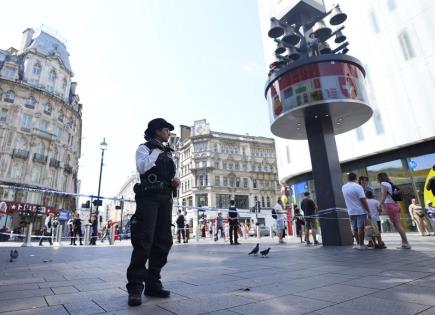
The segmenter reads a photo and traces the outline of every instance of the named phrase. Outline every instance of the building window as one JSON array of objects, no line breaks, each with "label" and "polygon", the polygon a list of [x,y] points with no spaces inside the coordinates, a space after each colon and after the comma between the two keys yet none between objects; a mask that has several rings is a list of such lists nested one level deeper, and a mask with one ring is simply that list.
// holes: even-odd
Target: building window
[{"label": "building window", "polygon": [[267,207],[271,207],[271,202],[269,201],[271,201],[269,196],[267,196],[266,201],[266,205]]},{"label": "building window", "polygon": [[21,123],[21,127],[26,129],[30,130],[32,122],[32,116],[31,116],[27,114],[23,114],[22,116]]},{"label": "building window", "polygon": [[373,10],[371,10],[369,14],[370,24],[374,33],[379,33],[380,31],[379,25],[378,22],[375,11]]},{"label": "building window", "polygon": [[33,96],[31,96],[26,99],[25,104],[26,107],[34,109],[35,108],[36,100]]},{"label": "building window", "polygon": [[208,195],[206,194],[198,194],[200,195],[196,195],[196,202],[197,206],[201,207],[204,206],[208,206]]},{"label": "building window", "polygon": [[39,84],[39,79],[31,79],[30,82],[31,85],[37,87]]},{"label": "building window", "polygon": [[240,186],[240,178],[237,177],[236,180],[236,187],[239,188]]},{"label": "building window", "polygon": [[15,77],[15,69],[8,67],[6,67],[4,74],[5,77],[9,79],[14,79]]},{"label": "building window", "polygon": [[228,178],[227,177],[223,177],[223,186],[227,187],[228,185]]},{"label": "building window", "polygon": [[220,176],[215,176],[215,186],[220,186]]},{"label": "building window", "polygon": [[218,146],[215,142],[214,147],[214,152],[218,152]]},{"label": "building window", "polygon": [[11,90],[10,90],[5,93],[4,101],[6,102],[13,103],[15,98],[15,93]]},{"label": "building window", "polygon": [[51,82],[55,82],[56,80],[56,76],[57,78],[55,70],[51,70],[49,74],[49,81]]},{"label": "building window", "polygon": [[34,75],[38,75],[38,77],[41,73],[41,66],[37,61],[33,67],[32,72]]},{"label": "building window", "polygon": [[32,182],[37,183],[39,183],[41,176],[41,170],[42,170],[40,166],[34,165],[32,168],[31,174],[31,178]]},{"label": "building window", "polygon": [[235,185],[235,178],[234,177],[230,177],[229,180],[230,187],[234,187]]},{"label": "building window", "polygon": [[205,168],[207,167],[207,161],[202,161],[202,167]]},{"label": "building window", "polygon": [[22,137],[18,140],[17,145],[17,149],[26,151],[27,149],[27,142],[25,138]]},{"label": "building window", "polygon": [[243,178],[243,186],[244,188],[248,188],[248,178]]},{"label": "building window", "polygon": [[261,204],[264,209],[265,206],[265,199],[263,195],[261,198]]},{"label": "building window", "polygon": [[12,164],[11,171],[11,177],[16,179],[21,177],[22,168],[22,164],[20,162],[16,162]]},{"label": "building window", "polygon": [[51,115],[52,111],[52,105],[50,103],[46,103],[44,106],[44,113],[48,115]]},{"label": "building window", "polygon": [[46,154],[45,153],[45,146],[42,142],[40,143],[36,146],[35,154],[36,153],[42,155]]},{"label": "building window", "polygon": [[249,209],[249,196],[247,195],[235,195],[235,206],[240,209]]},{"label": "building window", "polygon": [[411,40],[408,33],[406,29],[400,33],[398,37],[402,52],[405,60],[407,60],[411,59],[415,57],[415,53],[412,45]]},{"label": "building window", "polygon": [[227,169],[227,163],[226,162],[222,162],[222,167],[223,169]]},{"label": "building window", "polygon": [[217,208],[227,208],[229,207],[230,199],[230,195],[228,194],[216,194],[216,204]]},{"label": "building window", "polygon": [[40,129],[44,131],[48,131],[49,123],[49,122],[45,120],[41,120],[39,126]]},{"label": "building window", "polygon": [[253,179],[253,188],[257,188],[257,180],[255,179]]},{"label": "building window", "polygon": [[0,114],[0,122],[6,122],[7,120],[8,113],[8,109],[2,108]]},{"label": "building window", "polygon": [[66,89],[67,85],[67,82],[66,78],[63,78],[62,83],[62,92],[66,94],[67,93]]}]

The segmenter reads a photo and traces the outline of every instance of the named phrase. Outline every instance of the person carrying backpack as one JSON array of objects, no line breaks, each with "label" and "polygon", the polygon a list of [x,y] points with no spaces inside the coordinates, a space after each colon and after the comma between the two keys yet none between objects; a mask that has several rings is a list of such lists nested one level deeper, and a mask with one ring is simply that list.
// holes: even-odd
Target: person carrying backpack
[{"label": "person carrying backpack", "polygon": [[381,191],[380,204],[384,209],[388,215],[390,220],[393,224],[395,228],[398,232],[401,238],[402,242],[401,249],[412,249],[408,242],[406,234],[400,220],[400,206],[398,202],[403,199],[400,189],[391,182],[387,174],[382,172],[377,175],[377,179],[381,187]]}]

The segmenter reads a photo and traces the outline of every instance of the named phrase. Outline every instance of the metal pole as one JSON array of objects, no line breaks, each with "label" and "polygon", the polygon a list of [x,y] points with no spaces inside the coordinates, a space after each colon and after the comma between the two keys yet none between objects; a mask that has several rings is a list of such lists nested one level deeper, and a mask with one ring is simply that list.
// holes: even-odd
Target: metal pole
[{"label": "metal pole", "polygon": [[[121,241],[123,236],[123,214],[124,202],[122,199],[121,204],[121,213],[120,226],[121,224],[119,240]],[[121,197],[123,199],[124,199],[122,195]]]},{"label": "metal pole", "polygon": [[99,212],[98,211],[99,206],[100,192],[101,186],[102,172],[104,156],[104,151],[105,151],[102,147],[102,152],[100,166],[99,181],[97,197],[96,214],[97,226],[99,222],[98,217]]}]

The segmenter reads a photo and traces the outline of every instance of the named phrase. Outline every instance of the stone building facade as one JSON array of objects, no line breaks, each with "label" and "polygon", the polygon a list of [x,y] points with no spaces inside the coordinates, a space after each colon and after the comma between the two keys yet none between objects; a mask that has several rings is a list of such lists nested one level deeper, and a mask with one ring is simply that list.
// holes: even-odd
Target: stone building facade
[{"label": "stone building facade", "polygon": [[280,190],[278,179],[274,140],[269,138],[233,134],[211,131],[208,123],[204,120],[195,121],[194,127],[181,126],[180,137],[177,146],[178,169],[181,181],[178,200],[180,205],[228,208],[230,199],[234,199],[239,209],[251,209],[259,201],[262,208],[270,208],[274,206]]},{"label": "stone building facade", "polygon": [[[72,81],[73,75],[66,46],[63,42],[43,29],[37,32],[32,29],[26,29],[23,33],[22,45],[19,50],[12,47],[6,50],[0,50],[0,181],[2,185],[15,186],[74,193],[79,191],[77,175],[79,158],[81,153],[82,116],[82,105],[76,91],[77,83]],[[45,213],[61,209],[76,210],[76,198],[43,192],[34,192],[4,188],[0,188],[0,200],[8,204],[7,214],[13,217],[22,206],[32,209],[39,205]],[[14,228],[9,222],[6,226]]]}]

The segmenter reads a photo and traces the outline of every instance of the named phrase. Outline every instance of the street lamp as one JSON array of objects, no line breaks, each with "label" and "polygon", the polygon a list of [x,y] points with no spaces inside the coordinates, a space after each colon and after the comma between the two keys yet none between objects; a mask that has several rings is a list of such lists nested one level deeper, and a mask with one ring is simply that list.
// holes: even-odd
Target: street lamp
[{"label": "street lamp", "polygon": [[325,9],[322,1],[300,0],[293,1],[291,9],[279,19],[272,17],[268,35],[277,45],[274,51],[276,59],[270,66],[269,78],[266,85],[265,94],[271,114],[271,130],[274,135],[283,138],[297,140],[308,140],[313,174],[319,211],[323,245],[352,245],[352,237],[347,218],[344,201],[341,191],[342,177],[335,139],[335,135],[347,132],[360,126],[370,119],[373,112],[369,105],[364,81],[365,71],[359,60],[347,55],[348,49],[347,37],[343,34],[344,26],[340,25],[348,18],[336,4],[330,12]]},{"label": "street lamp", "polygon": [[95,211],[97,223],[99,222],[98,217],[99,212],[98,211],[100,195],[101,184],[102,174],[103,165],[104,157],[104,151],[107,150],[107,144],[105,140],[105,138],[103,138],[103,140],[100,144],[101,153],[101,157],[100,170],[99,177],[98,192],[96,206],[96,211]]}]

